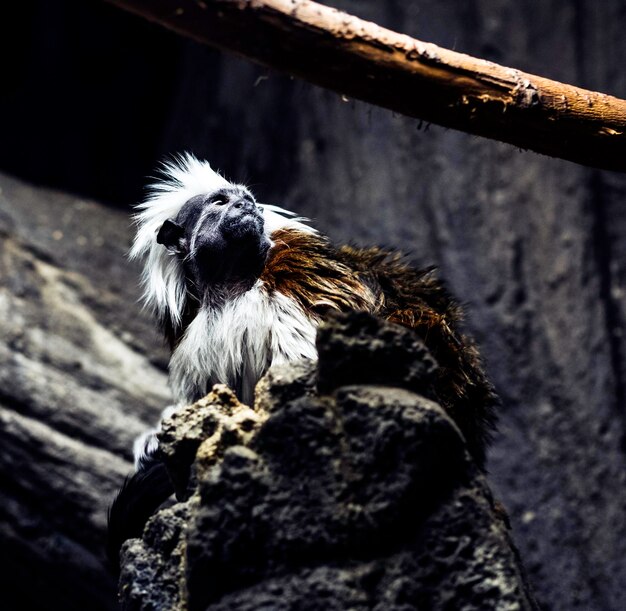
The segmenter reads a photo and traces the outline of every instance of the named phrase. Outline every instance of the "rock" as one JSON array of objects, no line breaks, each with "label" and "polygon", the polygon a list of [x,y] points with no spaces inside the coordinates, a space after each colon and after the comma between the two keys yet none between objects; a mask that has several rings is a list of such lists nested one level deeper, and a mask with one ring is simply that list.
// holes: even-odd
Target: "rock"
[{"label": "rock", "polygon": [[[126,210],[143,195],[146,181],[164,155],[191,150],[233,179],[249,182],[262,201],[280,204],[307,217],[336,242],[400,247],[420,266],[436,265],[454,295],[467,305],[467,328],[477,341],[502,401],[500,428],[489,457],[490,482],[505,502],[538,599],[553,611],[602,611],[626,608],[626,416],[626,173],[602,172],[410,119],[336,94],[196,43],[103,2],[7,2],[15,14],[3,20],[12,33],[3,72],[1,167],[36,181],[111,202]],[[626,99],[626,13],[623,0],[577,2],[328,0],[324,3],[443,47]],[[107,248],[89,224],[108,225],[102,214],[73,211],[79,200],[50,192],[31,208],[29,190],[18,182],[1,182],[8,199],[16,193],[24,204],[9,214],[37,240],[39,256],[59,255],[93,282],[93,298],[83,295],[105,329],[129,331],[129,344],[152,361],[156,349],[147,332],[134,328],[150,322],[136,315],[134,280],[122,273],[123,255],[110,252],[129,230],[125,214],[117,234],[106,231]],[[6,561],[7,589],[31,578],[31,564]],[[74,240],[54,239],[72,223],[71,237],[87,239],[87,246],[76,250]],[[116,427],[122,448],[131,434]],[[126,413],[142,413],[143,406],[129,403]],[[126,308],[109,307],[119,294]]]},{"label": "rock", "polygon": [[262,414],[255,412],[238,401],[233,391],[223,384],[214,385],[211,393],[199,401],[176,412],[163,422],[159,436],[159,451],[162,458],[167,465],[179,500],[189,497],[191,466],[197,456],[196,466],[201,469],[207,469],[219,458],[225,446],[244,442],[263,420]]},{"label": "rock", "polygon": [[[481,609],[535,609],[505,518],[493,499],[481,471],[473,464],[459,429],[437,403],[402,387],[408,380],[425,379],[435,364],[411,331],[356,314],[339,317],[319,332],[320,362],[272,368],[258,386],[254,411],[238,403],[230,392],[219,386],[206,398],[163,424],[163,453],[174,480],[179,482],[183,501],[158,513],[148,523],[142,539],[127,542],[122,556],[121,599],[126,610],[186,608],[192,611],[259,609]],[[348,356],[354,349],[356,362],[366,363],[369,349],[373,369],[381,353],[394,362],[404,362],[395,385],[390,368],[372,384],[354,382]],[[332,371],[338,384],[327,384]],[[317,383],[332,390],[318,391]],[[335,356],[342,365],[332,366]]]},{"label": "rock", "polygon": [[389,384],[417,391],[426,396],[432,395],[430,387],[437,365],[424,344],[416,334],[408,333],[398,325],[382,321],[364,312],[350,317],[335,315],[319,330],[317,345],[319,356],[319,388],[325,391],[341,386],[352,384]]},{"label": "rock", "polygon": [[28,186],[0,174],[0,430],[2,449],[0,453],[0,548],[0,578],[4,609],[43,608],[52,610],[117,609],[115,580],[105,567],[104,546],[107,507],[131,468],[133,438],[158,421],[158,415],[170,400],[163,368],[154,364],[163,361],[162,352],[148,317],[140,311],[136,293],[137,273],[124,258],[131,238],[127,215],[77,198]]},{"label": "rock", "polygon": [[119,582],[125,584],[121,587],[120,595],[124,602],[124,608],[128,610],[165,609],[172,610],[182,608],[185,595],[181,576],[184,572],[185,543],[183,533],[187,526],[191,502],[181,502],[162,510],[150,520],[146,526],[143,540],[131,539],[123,547],[124,561]]}]

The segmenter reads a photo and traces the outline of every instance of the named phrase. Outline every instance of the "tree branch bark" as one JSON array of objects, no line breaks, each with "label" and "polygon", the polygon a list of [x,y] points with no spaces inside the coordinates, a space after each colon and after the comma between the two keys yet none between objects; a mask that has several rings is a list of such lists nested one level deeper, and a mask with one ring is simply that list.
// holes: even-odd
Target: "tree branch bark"
[{"label": "tree branch bark", "polygon": [[571,86],[441,48],[383,28],[334,9],[308,0],[108,0],[117,5],[201,42],[241,55],[261,64],[292,74],[329,89],[418,119],[508,143],[521,148],[603,169],[626,171],[626,101],[607,95]]}]

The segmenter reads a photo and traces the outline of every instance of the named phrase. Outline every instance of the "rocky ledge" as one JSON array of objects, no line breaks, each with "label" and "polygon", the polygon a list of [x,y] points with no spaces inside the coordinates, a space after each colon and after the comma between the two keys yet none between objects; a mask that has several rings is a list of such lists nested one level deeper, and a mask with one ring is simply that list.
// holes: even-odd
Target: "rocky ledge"
[{"label": "rocky ledge", "polygon": [[430,380],[437,366],[421,342],[412,332],[363,314],[339,315],[321,328],[318,338],[319,362],[273,368],[259,384],[254,408],[240,404],[228,388],[219,385],[205,398],[164,422],[161,443],[163,456],[177,491],[177,501],[160,510],[148,523],[141,539],[128,540],[123,549],[120,594],[125,610],[172,609],[207,610],[406,610],[535,609],[503,510],[495,503],[482,473],[474,465],[458,427],[429,396]]}]

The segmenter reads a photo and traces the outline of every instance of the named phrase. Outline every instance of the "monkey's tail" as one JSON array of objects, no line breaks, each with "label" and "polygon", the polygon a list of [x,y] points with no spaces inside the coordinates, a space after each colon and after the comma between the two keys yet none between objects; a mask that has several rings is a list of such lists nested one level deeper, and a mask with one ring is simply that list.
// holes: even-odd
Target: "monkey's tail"
[{"label": "monkey's tail", "polygon": [[119,556],[122,545],[127,539],[141,537],[145,525],[148,520],[156,511],[175,491],[164,463],[156,457],[152,456],[142,461],[138,471],[131,476],[127,477],[108,511],[108,523],[106,551],[110,567],[115,573],[119,574]]}]

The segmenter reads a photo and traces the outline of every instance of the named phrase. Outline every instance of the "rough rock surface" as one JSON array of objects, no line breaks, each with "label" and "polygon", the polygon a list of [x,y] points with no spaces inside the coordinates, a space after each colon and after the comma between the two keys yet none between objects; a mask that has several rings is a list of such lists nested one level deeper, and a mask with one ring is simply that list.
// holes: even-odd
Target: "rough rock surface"
[{"label": "rough rock surface", "polygon": [[[420,381],[426,389],[435,364],[412,332],[366,315],[340,316],[319,332],[320,367],[311,362],[272,369],[258,386],[254,410],[240,404],[226,387],[216,386],[209,396],[164,423],[163,455],[179,491],[179,502],[157,513],[147,524],[142,540],[127,541],[123,549],[120,591],[125,610],[186,608],[190,611],[278,609],[442,610],[446,609],[507,610],[537,608],[527,588],[506,521],[494,502],[484,478],[470,458],[459,430],[437,404],[405,388],[407,379],[415,391]],[[354,385],[354,370],[332,366],[353,351],[364,359],[368,344],[372,372],[384,354],[387,375]],[[412,345],[413,366],[407,362],[406,345]],[[396,385],[390,374],[397,363],[399,375]],[[390,345],[383,342],[392,336],[398,340]]]},{"label": "rough rock surface", "polygon": [[114,580],[105,568],[103,547],[107,507],[129,470],[133,438],[155,422],[169,400],[162,366],[163,354],[148,319],[138,310],[136,270],[124,260],[131,234],[127,216],[87,201],[49,191],[32,188],[0,174],[0,488],[0,584],[3,609],[111,610],[117,608]]},{"label": "rough rock surface", "polygon": [[[232,179],[248,182],[263,201],[283,205],[311,218],[338,243],[378,244],[402,248],[422,265],[436,265],[455,296],[466,304],[468,330],[476,338],[502,402],[500,430],[489,457],[490,481],[510,513],[514,533],[539,601],[553,611],[601,611],[626,608],[626,205],[626,174],[601,172],[405,118],[320,89],[184,39],[106,3],[32,0],[5,4],[6,47],[0,110],[2,121],[0,167],[13,173],[127,207],[140,197],[146,181],[163,155],[189,150],[206,159]],[[323,0],[328,4],[427,41],[529,72],[626,98],[626,13],[623,0]],[[78,250],[73,264],[100,266],[103,247]],[[134,312],[135,285],[119,282],[114,292],[131,292],[127,309]],[[97,308],[99,319],[112,329],[118,324],[106,306]],[[13,577],[24,563],[15,562],[6,567],[8,586],[24,580]],[[106,284],[112,265],[85,274]],[[52,221],[57,227],[65,212],[57,206]],[[36,224],[37,236],[51,235],[43,224]],[[53,249],[65,248],[64,242],[46,238]]]}]

